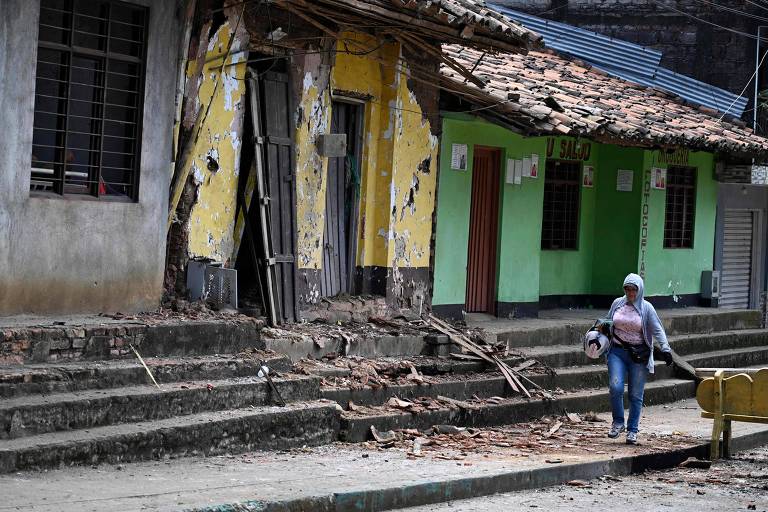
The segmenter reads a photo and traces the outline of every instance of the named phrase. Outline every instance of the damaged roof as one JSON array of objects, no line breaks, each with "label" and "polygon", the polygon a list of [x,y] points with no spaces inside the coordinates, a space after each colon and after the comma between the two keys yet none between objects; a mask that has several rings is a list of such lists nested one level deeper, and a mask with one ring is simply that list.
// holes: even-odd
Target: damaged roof
[{"label": "damaged roof", "polygon": [[479,51],[457,45],[443,45],[444,53],[468,69],[474,69],[474,75],[487,83],[483,89],[467,81],[453,69],[443,64],[440,72],[447,87],[460,92],[495,115],[503,117],[503,121],[527,135],[551,134],[588,137],[598,141],[626,145],[675,147],[684,146],[692,149],[754,157],[768,157],[768,139],[756,135],[740,121],[719,121],[715,109],[687,104],[680,98],[652,88],[613,77],[580,61],[569,59],[552,51],[531,51],[526,55],[502,53],[484,55]]},{"label": "damaged roof", "polygon": [[294,9],[299,9],[311,15],[320,15],[344,24],[344,13],[353,13],[356,17],[381,23],[383,29],[407,29],[414,35],[436,39],[441,42],[467,44],[483,49],[501,49],[509,52],[524,53],[530,48],[539,48],[543,45],[541,36],[535,32],[488,6],[484,0],[314,0],[310,2],[303,0],[278,0],[278,5]]}]

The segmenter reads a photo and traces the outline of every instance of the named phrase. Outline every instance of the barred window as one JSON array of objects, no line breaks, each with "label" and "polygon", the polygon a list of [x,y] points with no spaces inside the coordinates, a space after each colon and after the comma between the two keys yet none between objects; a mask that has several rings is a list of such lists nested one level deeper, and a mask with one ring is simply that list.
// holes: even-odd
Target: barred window
[{"label": "barred window", "polygon": [[578,242],[579,213],[581,185],[581,164],[578,162],[546,160],[543,208],[543,219],[541,241],[541,248],[547,250],[570,249],[577,249]]},{"label": "barred window", "polygon": [[688,167],[672,166],[667,169],[666,201],[663,248],[693,248],[696,187],[696,168]]},{"label": "barred window", "polygon": [[115,1],[73,0],[41,0],[36,81],[31,181],[30,190],[66,194],[75,194],[137,200],[144,71],[148,14],[146,7]]}]

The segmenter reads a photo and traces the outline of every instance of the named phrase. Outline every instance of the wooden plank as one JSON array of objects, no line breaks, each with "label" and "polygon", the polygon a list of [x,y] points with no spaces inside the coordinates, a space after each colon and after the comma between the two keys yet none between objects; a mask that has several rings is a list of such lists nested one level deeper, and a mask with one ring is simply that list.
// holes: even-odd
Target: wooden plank
[{"label": "wooden plank", "polygon": [[[338,244],[336,250],[338,257],[339,293],[348,293],[347,281],[346,252],[347,239],[345,210],[346,206],[346,157],[337,157],[336,160],[337,175],[336,179],[337,193],[337,210],[336,212],[338,236]],[[347,108],[343,109],[340,121],[340,127],[344,132],[348,132],[346,120],[348,116]]]},{"label": "wooden plank", "polygon": [[444,334],[448,335],[451,340],[487,362],[495,365],[499,368],[512,389],[517,392],[523,391],[529,398],[530,395],[525,387],[518,380],[510,369],[508,365],[495,356],[490,356],[485,352],[476,344],[444,322],[431,315],[428,316],[431,321],[431,325]]}]

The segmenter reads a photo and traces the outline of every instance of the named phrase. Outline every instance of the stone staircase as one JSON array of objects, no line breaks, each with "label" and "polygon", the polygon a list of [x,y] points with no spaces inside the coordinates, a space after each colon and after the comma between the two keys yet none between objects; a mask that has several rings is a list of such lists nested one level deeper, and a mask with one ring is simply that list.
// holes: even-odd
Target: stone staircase
[{"label": "stone staircase", "polygon": [[[439,371],[427,364],[419,368],[424,374],[436,377],[430,386],[408,385],[376,390],[353,390],[323,389],[323,396],[337,401],[347,410],[346,400],[355,404],[371,406],[342,412],[341,435],[345,441],[362,441],[370,438],[370,426],[382,431],[404,428],[428,428],[433,425],[446,424],[469,427],[483,427],[524,421],[544,415],[571,412],[605,412],[609,409],[608,374],[604,363],[588,359],[581,349],[581,338],[593,322],[585,320],[551,321],[546,319],[539,322],[513,322],[500,329],[489,329],[487,335],[494,341],[505,342],[511,351],[549,366],[554,371],[546,373],[523,372],[535,383],[549,390],[559,389],[552,400],[536,398],[528,399],[512,394],[500,373],[489,367],[481,369],[466,363],[456,363]],[[729,367],[768,365],[768,330],[760,329],[761,319],[757,311],[704,310],[699,314],[674,315],[664,320],[671,346],[692,365],[698,367],[718,366]],[[695,396],[695,382],[674,375],[672,370],[662,363],[656,365],[656,372],[646,385],[645,405],[668,403]],[[444,397],[466,401],[471,408],[445,404],[438,409],[416,412],[398,411],[384,404],[392,396],[411,398],[419,396]]]},{"label": "stone staircase", "polygon": [[[275,386],[288,405],[278,408],[267,381],[257,377],[257,361],[233,358],[197,357],[171,360],[147,360],[162,389],[146,384],[148,377],[143,367],[134,361],[108,361],[91,363],[41,364],[0,369],[0,455],[0,472],[48,468],[74,464],[114,463],[190,455],[212,455],[264,449],[284,449],[330,443],[338,439],[339,413],[335,404],[319,400],[319,377],[284,374],[274,379]],[[282,356],[268,361],[272,369],[290,370],[290,361]]]},{"label": "stone staircase", "polygon": [[[479,362],[420,355],[434,349],[434,337],[425,337],[420,345],[408,338],[414,353],[405,356],[425,379],[425,384],[402,379],[395,385],[331,385],[334,378],[347,378],[352,369],[324,361],[310,367],[309,375],[294,373],[291,361],[285,355],[273,355],[267,362],[279,375],[274,382],[288,405],[278,408],[267,381],[257,376],[258,366],[254,358],[229,356],[205,356],[147,360],[162,389],[149,385],[145,370],[136,360],[33,364],[0,368],[0,473],[78,464],[117,463],[192,455],[211,455],[259,450],[277,450],[325,444],[337,441],[357,442],[371,439],[371,425],[381,432],[401,428],[427,429],[435,425],[490,426],[526,421],[543,415],[608,410],[606,365],[587,359],[581,351],[581,337],[591,322],[579,319],[571,321],[544,320],[539,323],[512,323],[502,328],[488,328],[487,336],[507,343],[511,353],[510,366],[532,357],[552,368],[549,372],[535,366],[522,371],[529,379],[554,393],[550,398],[525,398],[512,394],[500,372]],[[665,318],[672,347],[696,367],[768,365],[768,330],[761,329],[759,312],[707,310],[701,313]],[[661,363],[646,389],[646,405],[667,403],[694,396],[695,382],[678,378]],[[387,404],[393,396],[421,405],[414,410],[400,409]],[[396,356],[378,360],[393,362],[403,359],[401,343]],[[296,349],[287,344],[285,354]],[[279,343],[270,348],[280,351]]]}]

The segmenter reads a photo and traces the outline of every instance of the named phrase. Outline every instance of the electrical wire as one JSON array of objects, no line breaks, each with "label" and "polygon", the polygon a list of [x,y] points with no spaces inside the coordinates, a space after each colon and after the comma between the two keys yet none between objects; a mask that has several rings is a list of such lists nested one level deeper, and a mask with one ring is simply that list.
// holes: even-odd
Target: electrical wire
[{"label": "electrical wire", "polygon": [[[756,35],[751,34],[718,24],[708,20],[703,19],[689,13],[665,4],[661,2],[656,2],[659,6],[666,9],[683,15],[709,25],[755,40],[759,40]],[[761,37],[760,40],[768,42],[768,38]]]},{"label": "electrical wire", "polygon": [[719,123],[729,112],[731,108],[738,100],[744,93],[749,86],[752,81],[756,76],[761,66],[765,59],[768,54],[768,52],[764,52],[762,57],[759,62],[755,68],[755,70],[747,82],[739,95],[729,106],[721,116],[718,120]]},{"label": "electrical wire", "polygon": [[[713,6],[719,9],[742,15],[751,18],[766,22],[768,22],[768,18],[749,13],[741,10],[726,6],[715,3],[708,0],[695,0],[701,3]],[[765,6],[761,8],[768,10]]]},{"label": "electrical wire", "polygon": [[767,10],[768,12],[768,6],[763,4],[757,3],[753,1],[749,0],[745,0],[747,4],[748,3],[754,5],[761,9]]}]

